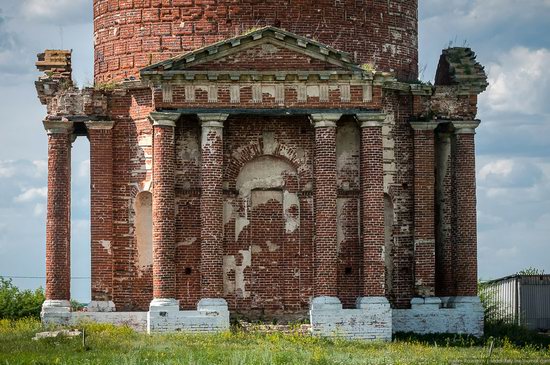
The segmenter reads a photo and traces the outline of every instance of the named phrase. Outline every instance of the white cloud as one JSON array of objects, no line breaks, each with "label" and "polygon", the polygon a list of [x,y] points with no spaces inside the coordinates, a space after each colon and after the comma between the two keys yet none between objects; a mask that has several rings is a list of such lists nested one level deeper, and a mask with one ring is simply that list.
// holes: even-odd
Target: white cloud
[{"label": "white cloud", "polygon": [[486,96],[483,100],[488,108],[502,112],[516,112],[526,114],[543,114],[550,113],[550,107],[547,100],[550,95],[550,74],[547,69],[550,64],[550,50],[544,48],[533,50],[523,47],[516,47],[501,55],[497,61],[488,65],[489,86]]},{"label": "white cloud", "polygon": [[92,6],[92,0],[24,0],[22,4],[21,11],[22,15],[29,20],[48,22],[52,22],[58,25],[75,24],[90,21],[89,16],[89,10]]},{"label": "white cloud", "polygon": [[478,174],[479,180],[485,180],[490,175],[496,175],[504,177],[508,175],[512,172],[513,164],[513,160],[498,160],[493,162],[488,163],[481,168]]},{"label": "white cloud", "polygon": [[14,201],[20,203],[28,202],[33,201],[39,199],[45,199],[47,195],[47,187],[42,187],[40,188],[30,188],[26,189],[19,195],[14,198]]},{"label": "white cloud", "polygon": [[34,216],[40,216],[44,215],[44,214],[46,210],[46,205],[41,203],[36,203],[38,204],[35,204],[33,212]]}]

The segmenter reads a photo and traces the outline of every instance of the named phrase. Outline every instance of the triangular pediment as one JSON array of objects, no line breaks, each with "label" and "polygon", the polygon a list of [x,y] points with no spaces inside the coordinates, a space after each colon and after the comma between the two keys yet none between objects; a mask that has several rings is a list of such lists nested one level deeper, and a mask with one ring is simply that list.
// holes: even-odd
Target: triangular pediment
[{"label": "triangular pediment", "polygon": [[233,38],[227,39],[149,66],[141,70],[142,75],[199,71],[330,71],[365,72],[362,68],[352,61],[348,53],[340,51],[318,42],[275,27],[264,27]]}]

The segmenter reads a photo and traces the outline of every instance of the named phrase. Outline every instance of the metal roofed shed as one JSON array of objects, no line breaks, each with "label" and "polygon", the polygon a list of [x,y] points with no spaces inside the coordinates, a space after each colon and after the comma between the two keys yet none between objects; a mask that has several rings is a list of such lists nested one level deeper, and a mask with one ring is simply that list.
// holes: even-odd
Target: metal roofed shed
[{"label": "metal roofed shed", "polygon": [[501,321],[507,323],[513,323],[524,326],[530,329],[546,332],[550,330],[550,275],[515,275],[485,282],[482,290],[482,294],[485,298],[485,303],[488,308],[487,313],[488,320]]}]

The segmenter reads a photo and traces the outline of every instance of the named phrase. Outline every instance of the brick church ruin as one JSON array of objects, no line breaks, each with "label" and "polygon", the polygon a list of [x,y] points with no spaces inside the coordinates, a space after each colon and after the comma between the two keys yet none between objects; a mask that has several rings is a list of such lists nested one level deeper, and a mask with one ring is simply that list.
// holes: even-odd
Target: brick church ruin
[{"label": "brick church ruin", "polygon": [[[310,320],[313,334],[368,339],[390,339],[393,331],[439,332],[483,334],[483,313],[477,294],[475,156],[474,139],[478,96],[487,86],[485,71],[469,48],[448,48],[441,54],[434,85],[418,82],[417,0],[245,1],[201,0],[94,0],[95,87],[79,89],[72,83],[70,51],[48,50],[38,56],[37,68],[45,73],[35,82],[40,100],[48,108],[44,123],[48,140],[48,197],[46,251],[46,297],[42,312],[43,321],[69,323],[85,318],[103,322],[127,323],[150,331],[213,331],[227,329],[231,318],[289,321]],[[91,168],[91,302],[85,312],[70,311],[70,179],[71,143],[81,135],[89,139]]]}]

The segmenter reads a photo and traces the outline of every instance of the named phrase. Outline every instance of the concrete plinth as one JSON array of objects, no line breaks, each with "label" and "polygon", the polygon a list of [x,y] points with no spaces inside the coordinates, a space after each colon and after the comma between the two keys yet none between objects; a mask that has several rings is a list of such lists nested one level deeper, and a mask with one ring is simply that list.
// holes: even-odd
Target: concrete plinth
[{"label": "concrete plinth", "polygon": [[147,314],[147,329],[148,333],[170,332],[180,331],[189,332],[213,332],[229,330],[229,312],[227,302],[223,299],[202,299],[198,304],[196,311],[180,311],[178,301],[171,299],[156,299],[151,302],[149,311]]},{"label": "concrete plinth", "polygon": [[49,324],[64,325],[68,325],[71,320],[71,306],[69,300],[47,300],[42,304],[41,317],[42,323],[47,325]]},{"label": "concrete plinth", "polygon": [[479,297],[431,297],[427,298],[413,298],[411,301],[411,309],[393,309],[393,332],[411,332],[419,334],[442,333],[446,333],[467,334],[479,337],[483,335],[483,327],[484,311]]},{"label": "concrete plinth", "polygon": [[392,334],[392,312],[390,304],[386,298],[382,297],[366,297],[358,298],[356,305],[357,309],[343,309],[340,300],[335,297],[318,297],[313,299],[311,304],[310,315],[312,330],[312,334],[325,337],[338,337],[355,339],[390,341]]}]

